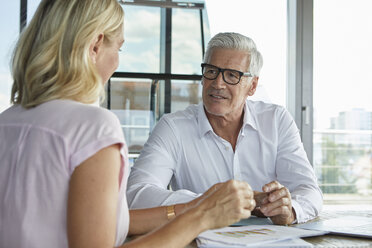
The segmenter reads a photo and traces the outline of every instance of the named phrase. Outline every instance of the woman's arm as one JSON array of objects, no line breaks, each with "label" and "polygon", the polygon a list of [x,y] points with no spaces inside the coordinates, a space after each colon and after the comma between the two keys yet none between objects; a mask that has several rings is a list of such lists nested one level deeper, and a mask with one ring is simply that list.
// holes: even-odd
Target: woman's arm
[{"label": "woman's arm", "polygon": [[[129,210],[130,214],[130,221],[129,236],[134,235],[142,235],[147,233],[161,226],[169,221],[167,214],[167,206],[161,206],[159,207],[150,208],[142,209],[137,209]],[[199,197],[187,203],[175,204],[174,207],[175,216],[179,216],[187,210],[195,206],[209,195],[218,189],[223,183],[218,183],[213,185],[209,190]]]},{"label": "woman's arm", "polygon": [[[68,200],[67,221],[69,247],[77,247],[81,248],[88,247],[112,248],[115,242],[117,205],[119,188],[120,154],[118,145],[114,145],[101,150],[78,166],[71,177]],[[208,229],[222,227],[233,223],[243,218],[249,217],[255,205],[251,188],[247,183],[232,180],[225,183],[213,186],[204,196],[195,206],[188,207],[184,212],[170,222],[151,232],[131,242],[125,244],[121,247],[183,247],[192,241],[199,233]],[[148,215],[147,224],[152,225],[152,217]],[[166,212],[158,216],[166,221]],[[158,207],[158,211],[163,210]],[[151,211],[147,213],[152,215]],[[155,219],[157,214],[153,215]]]},{"label": "woman's arm", "polygon": [[69,245],[70,248],[97,247],[108,247],[112,248],[115,242],[116,232],[116,219],[119,185],[119,175],[121,159],[118,145],[114,145],[101,150],[78,166],[73,173],[70,180],[67,213],[67,230]]},{"label": "woman's arm", "polygon": [[129,210],[130,218],[129,232],[128,234],[129,236],[134,235],[142,235],[147,233],[168,222],[166,211],[166,207],[154,207],[156,208],[141,209]]},{"label": "woman's arm", "polygon": [[[162,206],[158,207],[142,209],[135,209],[129,210],[130,216],[130,222],[129,235],[142,235],[147,233],[170,221],[169,220],[167,214],[167,206]],[[208,191],[207,193],[194,200],[187,203],[179,204],[175,204],[174,207],[175,215],[177,216],[181,214],[190,208],[195,206],[209,194]],[[215,185],[218,187],[218,184]]]},{"label": "woman's arm", "polygon": [[[176,218],[152,232],[122,246],[127,248],[134,247],[183,247],[190,243],[199,233],[209,229],[223,227],[233,223],[243,218],[248,218],[255,205],[253,198],[253,192],[247,183],[232,180],[213,187],[205,194],[205,198],[200,201],[197,205],[188,209]],[[147,221],[151,222],[151,218]]]}]

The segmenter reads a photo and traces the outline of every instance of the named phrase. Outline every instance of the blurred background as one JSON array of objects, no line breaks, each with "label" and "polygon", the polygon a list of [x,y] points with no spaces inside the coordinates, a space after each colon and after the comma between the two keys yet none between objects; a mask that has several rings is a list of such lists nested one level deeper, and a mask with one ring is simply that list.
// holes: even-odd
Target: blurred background
[{"label": "blurred background", "polygon": [[[125,13],[125,43],[120,54],[120,66],[106,86],[106,98],[101,105],[111,110],[119,117],[129,147],[131,162],[136,159],[154,126],[162,115],[184,109],[191,104],[198,104],[201,100],[201,64],[206,45],[211,37],[220,31],[238,32],[250,37],[255,41],[264,58],[264,64],[260,77],[258,90],[251,100],[266,101],[285,106],[292,114],[300,131],[305,149],[318,177],[318,181],[323,191],[326,204],[372,204],[372,45],[372,2],[368,0],[256,0],[156,1],[120,1]],[[0,29],[3,37],[0,41],[0,113],[10,106],[11,77],[9,60],[18,35],[30,20],[40,1],[36,0],[2,1],[0,11]]]}]

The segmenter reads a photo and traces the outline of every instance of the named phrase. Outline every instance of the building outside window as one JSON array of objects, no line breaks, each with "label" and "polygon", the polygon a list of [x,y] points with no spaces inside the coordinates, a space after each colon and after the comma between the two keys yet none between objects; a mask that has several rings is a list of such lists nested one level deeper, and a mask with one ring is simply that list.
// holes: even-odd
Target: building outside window
[{"label": "building outside window", "polygon": [[326,201],[334,203],[366,201],[372,202],[372,103],[371,99],[372,85],[371,60],[372,48],[372,17],[370,13],[372,2],[367,0],[329,0],[325,1],[315,0],[314,5],[314,110],[314,133],[313,161],[320,185],[324,193]]}]

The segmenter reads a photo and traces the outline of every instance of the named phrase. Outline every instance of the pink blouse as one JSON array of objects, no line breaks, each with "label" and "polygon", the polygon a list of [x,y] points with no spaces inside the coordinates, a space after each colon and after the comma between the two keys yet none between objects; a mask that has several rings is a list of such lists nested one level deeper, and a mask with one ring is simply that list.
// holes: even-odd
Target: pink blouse
[{"label": "pink blouse", "polygon": [[0,114],[0,247],[27,247],[31,248],[54,247],[68,247],[66,219],[68,191],[70,178],[76,167],[100,150],[113,144],[121,144],[122,166],[119,179],[120,183],[117,217],[116,245],[120,245],[124,242],[129,226],[129,214],[127,205],[126,192],[128,172],[128,162],[127,149],[119,121],[113,113],[105,109],[68,100],[54,100],[27,110],[16,104]]}]

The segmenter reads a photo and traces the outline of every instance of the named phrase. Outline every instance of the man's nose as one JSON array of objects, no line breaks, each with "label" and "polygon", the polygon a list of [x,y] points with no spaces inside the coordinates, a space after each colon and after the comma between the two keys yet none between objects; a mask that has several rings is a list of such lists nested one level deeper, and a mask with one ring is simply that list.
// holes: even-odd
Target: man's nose
[{"label": "man's nose", "polygon": [[218,89],[223,88],[227,87],[226,86],[226,84],[223,78],[223,74],[224,73],[220,72],[217,77],[213,82],[213,86]]}]

